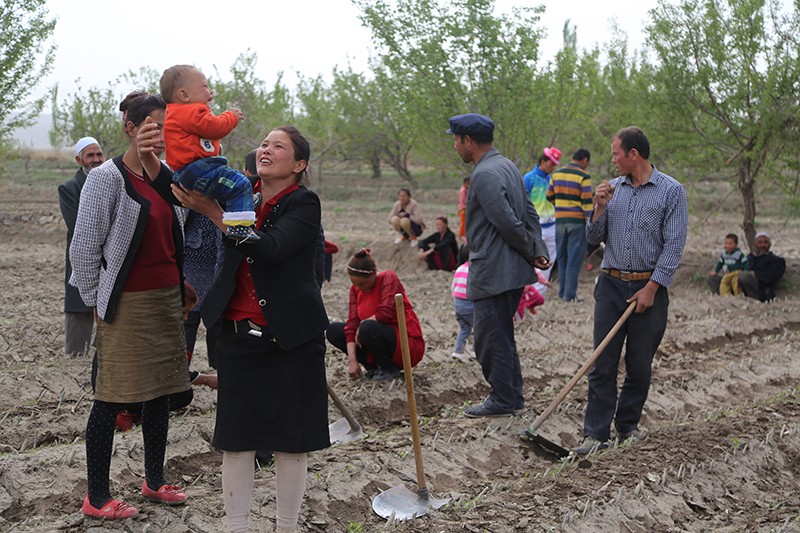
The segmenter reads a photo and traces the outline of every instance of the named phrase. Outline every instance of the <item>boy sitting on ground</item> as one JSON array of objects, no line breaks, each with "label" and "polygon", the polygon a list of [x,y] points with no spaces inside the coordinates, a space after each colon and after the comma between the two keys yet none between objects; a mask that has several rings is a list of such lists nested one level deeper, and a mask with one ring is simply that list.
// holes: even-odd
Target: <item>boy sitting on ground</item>
[{"label": "boy sitting on ground", "polygon": [[[747,271],[750,269],[747,257],[738,247],[738,239],[737,234],[727,234],[724,240],[724,249],[713,269],[709,273],[707,281],[713,292],[717,292],[715,289],[718,283],[719,287],[718,293],[723,296],[742,294],[743,290],[739,287],[738,278],[740,271]],[[716,279],[721,275],[721,280]]]}]

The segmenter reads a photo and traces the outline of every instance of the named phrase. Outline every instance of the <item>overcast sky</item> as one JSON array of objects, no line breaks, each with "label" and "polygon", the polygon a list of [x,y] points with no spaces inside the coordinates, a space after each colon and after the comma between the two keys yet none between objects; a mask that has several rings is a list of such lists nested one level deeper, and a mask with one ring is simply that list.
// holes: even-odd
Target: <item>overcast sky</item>
[{"label": "overcast sky", "polygon": [[[215,67],[223,79],[229,79],[229,68],[239,55],[249,49],[258,56],[257,78],[274,83],[278,72],[284,71],[284,82],[292,89],[297,83],[296,71],[307,77],[330,75],[334,66],[346,67],[349,61],[357,71],[366,72],[371,45],[371,35],[360,23],[358,10],[350,0],[227,0],[219,2],[187,2],[140,0],[133,2],[114,0],[48,0],[48,9],[58,20],[54,36],[58,48],[53,71],[36,90],[40,94],[58,82],[61,98],[76,90],[75,80],[80,77],[82,88],[102,87],[125,72],[147,66],[159,71],[178,63],[194,64],[213,78]],[[546,9],[542,19],[548,34],[542,48],[542,59],[550,57],[561,47],[563,23],[569,18],[577,27],[579,47],[585,48],[610,40],[609,19],[615,16],[633,48],[640,48],[643,41],[642,29],[649,9],[657,4],[657,0],[596,0],[554,1],[498,0],[496,5],[499,13],[511,13],[511,6],[532,6],[544,4]]]}]

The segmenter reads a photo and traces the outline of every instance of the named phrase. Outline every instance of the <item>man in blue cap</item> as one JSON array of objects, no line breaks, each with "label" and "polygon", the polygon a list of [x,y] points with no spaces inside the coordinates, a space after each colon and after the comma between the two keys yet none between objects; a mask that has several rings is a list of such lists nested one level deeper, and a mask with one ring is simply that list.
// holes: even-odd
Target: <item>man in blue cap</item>
[{"label": "man in blue cap", "polygon": [[472,418],[479,417],[511,416],[524,406],[522,373],[514,336],[513,320],[524,286],[532,284],[537,278],[533,267],[545,270],[551,267],[547,248],[542,240],[538,214],[526,195],[521,174],[515,165],[493,147],[494,122],[490,118],[477,114],[451,116],[446,134],[454,136],[454,147],[464,162],[474,164],[467,200],[466,215],[466,235],[470,250],[467,295],[474,305],[474,348],[485,377],[491,388],[489,395],[483,402],[466,408],[465,415]]}]

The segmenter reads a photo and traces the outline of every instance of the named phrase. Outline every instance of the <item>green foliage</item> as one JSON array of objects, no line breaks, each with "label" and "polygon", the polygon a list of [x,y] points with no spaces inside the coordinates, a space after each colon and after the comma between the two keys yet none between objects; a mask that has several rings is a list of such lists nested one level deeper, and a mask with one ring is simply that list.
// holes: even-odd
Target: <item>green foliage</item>
[{"label": "green foliage", "polygon": [[45,0],[4,0],[0,5],[0,145],[8,142],[12,131],[32,124],[42,109],[48,97],[44,96],[27,102],[26,99],[44,76],[51,71],[56,45],[46,43],[55,28],[56,20],[49,17]]},{"label": "green foliage", "polygon": [[157,93],[160,74],[153,69],[145,67],[136,72],[130,71],[120,76],[103,88],[92,87],[85,91],[80,84],[80,79],[76,80],[78,87],[76,91],[60,101],[57,87],[52,90],[51,103],[53,121],[49,134],[51,146],[55,148],[71,147],[79,139],[85,136],[91,136],[97,139],[107,159],[126,150],[129,141],[123,130],[119,105],[126,95],[135,90]]},{"label": "green foliage", "polygon": [[267,87],[266,83],[253,74],[257,61],[257,55],[249,50],[239,56],[230,70],[232,81],[224,81],[208,80],[214,94],[214,112],[219,113],[236,106],[244,113],[245,119],[222,141],[224,154],[229,159],[229,166],[242,169],[245,155],[260,144],[270,130],[278,126],[294,122],[293,98],[288,88],[284,85],[281,73],[270,91]]},{"label": "green foliage", "polygon": [[[691,168],[701,175],[725,175],[738,187],[743,199],[743,227],[751,249],[754,240],[756,212],[756,188],[760,178],[781,179],[792,174],[786,170],[797,164],[797,144],[800,139],[800,70],[798,28],[800,24],[800,4],[796,2],[788,15],[781,14],[779,2],[771,0],[686,0],[673,4],[661,0],[658,7],[651,11],[652,22],[647,27],[648,41],[656,55],[657,63],[652,66],[654,90],[651,98],[656,124],[675,164]],[[796,178],[787,181],[789,189],[796,184]]]},{"label": "green foliage", "polygon": [[28,101],[26,99],[44,76],[51,71],[56,45],[46,43],[55,28],[55,19],[49,19],[44,0],[6,0],[0,4],[0,171],[5,170],[6,163],[18,157],[29,160],[29,156],[16,152],[12,135],[13,130],[31,125],[43,108],[47,95]]},{"label": "green foliage", "polygon": [[532,103],[537,84],[536,65],[542,30],[537,28],[542,7],[516,9],[513,17],[494,17],[494,0],[460,0],[452,1],[420,0],[380,1],[353,0],[362,11],[361,21],[372,31],[380,62],[372,68],[375,79],[386,96],[382,100],[391,107],[387,112],[395,129],[394,135],[407,150],[413,145],[415,157],[434,165],[460,165],[453,156],[451,139],[444,135],[448,117],[459,113],[478,112],[491,116],[498,124],[498,143],[511,159],[524,159],[531,139],[541,135],[544,124],[541,118],[541,108]]}]

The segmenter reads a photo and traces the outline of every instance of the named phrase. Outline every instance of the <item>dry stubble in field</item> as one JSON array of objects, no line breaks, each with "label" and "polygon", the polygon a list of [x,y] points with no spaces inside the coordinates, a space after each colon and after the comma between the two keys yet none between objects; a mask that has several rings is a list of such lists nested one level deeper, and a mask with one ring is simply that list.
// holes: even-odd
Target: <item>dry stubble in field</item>
[{"label": "dry stubble in field", "polygon": [[[593,271],[583,271],[579,291],[587,300],[576,305],[549,300],[536,316],[529,315],[515,327],[523,365],[527,406],[517,417],[490,421],[464,419],[463,405],[480,400],[488,392],[478,365],[450,360],[456,327],[449,295],[450,273],[425,271],[408,248],[395,247],[385,218],[399,183],[386,179],[376,182],[350,176],[325,180],[317,189],[322,197],[327,237],[342,247],[334,262],[334,278],[322,291],[331,319],[344,319],[348,286],[343,265],[357,246],[370,245],[381,267],[397,270],[421,319],[429,351],[414,373],[427,478],[434,495],[453,498],[449,506],[415,521],[388,525],[370,511],[373,496],[400,483],[414,489],[415,473],[403,383],[350,382],[342,354],[328,350],[328,380],[367,431],[366,439],[312,454],[302,519],[303,531],[334,532],[357,531],[796,531],[800,525],[800,449],[798,383],[800,376],[798,291],[792,277],[772,304],[707,295],[701,279],[721,247],[720,236],[734,228],[737,216],[725,212],[695,214],[684,261],[671,293],[670,323],[654,363],[654,379],[643,422],[647,438],[627,446],[615,447],[584,462],[557,462],[518,440],[518,433],[540,413],[591,351]],[[0,531],[123,531],[214,532],[223,530],[219,454],[209,443],[214,421],[214,393],[200,388],[191,407],[171,419],[167,468],[169,478],[187,485],[191,502],[183,508],[165,509],[136,501],[143,472],[140,429],[116,436],[112,469],[112,491],[140,506],[141,516],[116,524],[84,519],[78,510],[86,488],[83,438],[91,397],[88,360],[61,356],[64,228],[59,216],[54,182],[23,185],[0,180],[0,430]],[[586,393],[585,379],[541,429],[550,437],[570,447],[578,442]],[[275,510],[273,470],[258,471],[252,511],[253,531],[270,531]],[[766,217],[759,222],[773,233],[775,248],[797,272],[800,244],[796,222]],[[453,215],[458,178],[451,189],[430,187],[417,194],[430,220],[438,212]],[[205,365],[201,342],[196,367]],[[331,406],[331,421],[342,416]]]}]

